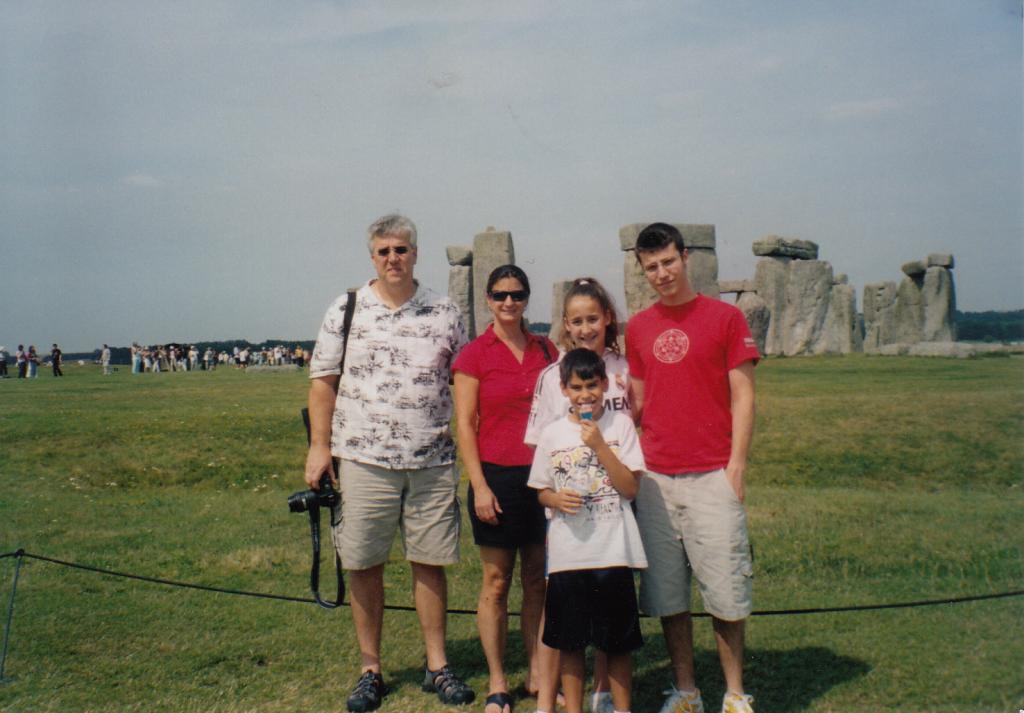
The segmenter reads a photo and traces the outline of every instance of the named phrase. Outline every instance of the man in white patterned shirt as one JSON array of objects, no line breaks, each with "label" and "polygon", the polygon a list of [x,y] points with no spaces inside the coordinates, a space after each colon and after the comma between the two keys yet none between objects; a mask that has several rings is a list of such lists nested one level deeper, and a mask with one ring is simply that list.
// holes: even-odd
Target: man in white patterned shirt
[{"label": "man in white patterned shirt", "polygon": [[[455,450],[449,426],[452,408],[449,386],[451,361],[468,340],[461,316],[453,302],[420,285],[413,277],[417,256],[415,225],[402,215],[387,215],[369,226],[369,248],[377,276],[359,289],[346,347],[343,322],[347,295],[338,297],[327,310],[310,363],[309,411],[311,427],[311,443],[305,467],[305,482],[315,489],[326,472],[342,492],[343,519],[332,531],[336,547],[349,574],[351,606],[362,658],[362,674],[347,702],[348,711],[375,711],[388,691],[381,674],[380,649],[384,602],[383,573],[396,529],[401,529],[406,558],[411,562],[416,606],[426,650],[425,691],[435,692],[444,704],[471,703],[475,693],[448,668],[445,647],[447,588],[444,566],[457,563],[460,516],[456,492]],[[340,473],[335,475],[331,456],[340,459]],[[339,366],[345,351],[343,375]]]}]

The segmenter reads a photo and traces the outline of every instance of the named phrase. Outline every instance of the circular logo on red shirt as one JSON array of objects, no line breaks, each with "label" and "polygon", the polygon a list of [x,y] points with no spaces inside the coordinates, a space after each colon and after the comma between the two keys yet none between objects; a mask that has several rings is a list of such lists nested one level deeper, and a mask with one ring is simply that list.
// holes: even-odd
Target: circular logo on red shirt
[{"label": "circular logo on red shirt", "polygon": [[689,346],[689,339],[684,331],[677,329],[671,329],[662,333],[656,340],[653,346],[654,356],[663,363],[677,363],[685,357]]}]

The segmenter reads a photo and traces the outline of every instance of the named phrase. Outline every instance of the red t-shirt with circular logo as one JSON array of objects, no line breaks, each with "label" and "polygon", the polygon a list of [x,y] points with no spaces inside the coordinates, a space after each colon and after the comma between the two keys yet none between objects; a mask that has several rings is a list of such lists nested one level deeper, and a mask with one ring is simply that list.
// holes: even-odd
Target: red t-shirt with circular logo
[{"label": "red t-shirt with circular logo", "polygon": [[699,294],[694,300],[678,306],[666,306],[659,302],[633,316],[628,322],[626,332],[626,353],[631,377],[644,381],[641,444],[647,468],[665,474],[703,472],[725,467],[729,460],[732,434],[731,399],[728,372],[747,361],[757,362],[760,357],[744,316],[735,306]]}]

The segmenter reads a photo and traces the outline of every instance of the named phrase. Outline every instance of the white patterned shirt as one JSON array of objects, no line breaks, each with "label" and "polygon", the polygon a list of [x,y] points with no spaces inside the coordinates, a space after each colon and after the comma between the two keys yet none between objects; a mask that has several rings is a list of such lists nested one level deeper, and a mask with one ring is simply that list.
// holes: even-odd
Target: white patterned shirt
[{"label": "white patterned shirt", "polygon": [[[449,385],[451,365],[457,353],[468,341],[461,315],[451,300],[419,285],[413,297],[394,311],[381,301],[369,282],[356,292],[356,305],[332,421],[331,451],[333,456],[392,469],[421,469],[454,463],[455,448],[450,429],[452,402]],[[340,363],[344,345],[343,323],[347,294],[342,294],[328,307],[310,361],[310,378],[341,374]]]}]

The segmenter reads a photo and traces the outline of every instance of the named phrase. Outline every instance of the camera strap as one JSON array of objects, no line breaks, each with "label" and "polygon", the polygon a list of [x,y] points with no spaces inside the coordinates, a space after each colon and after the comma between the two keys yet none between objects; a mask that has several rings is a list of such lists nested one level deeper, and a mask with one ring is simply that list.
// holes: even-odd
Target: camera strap
[{"label": "camera strap", "polygon": [[337,596],[333,602],[322,599],[319,592],[320,548],[321,541],[320,532],[320,507],[315,507],[308,510],[313,552],[310,580],[311,591],[318,605],[326,609],[333,609],[339,607],[343,603],[345,592],[345,586],[341,560],[335,549],[335,564],[337,583]]}]

